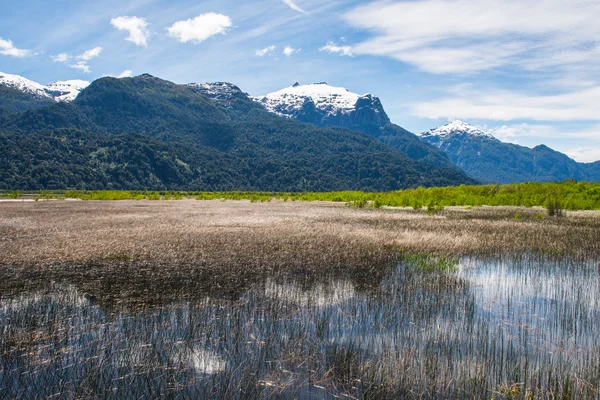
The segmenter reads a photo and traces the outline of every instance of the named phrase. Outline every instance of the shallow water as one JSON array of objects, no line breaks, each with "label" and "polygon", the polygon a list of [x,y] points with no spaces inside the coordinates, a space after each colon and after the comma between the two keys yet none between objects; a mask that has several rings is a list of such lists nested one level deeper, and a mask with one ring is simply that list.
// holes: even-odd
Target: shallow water
[{"label": "shallow water", "polygon": [[265,277],[236,300],[209,298],[179,301],[169,305],[129,311],[103,307],[88,298],[73,285],[55,286],[46,292],[26,293],[17,298],[3,298],[0,308],[0,397],[12,398],[53,397],[178,397],[235,398],[260,397],[349,398],[372,397],[503,398],[567,396],[578,398],[596,398],[600,387],[600,275],[598,263],[527,256],[498,259],[462,259],[456,272],[441,273],[419,272],[401,264],[375,284],[364,285],[349,273],[341,276],[288,276],[280,273]]}]

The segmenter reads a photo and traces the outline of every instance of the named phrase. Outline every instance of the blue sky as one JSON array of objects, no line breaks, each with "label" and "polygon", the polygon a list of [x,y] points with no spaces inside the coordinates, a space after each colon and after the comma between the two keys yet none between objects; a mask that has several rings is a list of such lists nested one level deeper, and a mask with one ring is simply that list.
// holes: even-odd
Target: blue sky
[{"label": "blue sky", "polygon": [[230,0],[211,1],[163,0],[102,1],[70,0],[3,0],[0,16],[0,70],[46,84],[56,80],[75,79],[93,80],[99,77],[149,73],[178,83],[224,81],[233,82],[252,95],[265,94],[298,83],[326,82],[360,93],[372,93],[380,97],[392,121],[416,133],[459,119],[484,128],[502,140],[533,146],[544,143],[581,161],[600,161],[600,2],[596,0],[412,0],[408,1]]}]

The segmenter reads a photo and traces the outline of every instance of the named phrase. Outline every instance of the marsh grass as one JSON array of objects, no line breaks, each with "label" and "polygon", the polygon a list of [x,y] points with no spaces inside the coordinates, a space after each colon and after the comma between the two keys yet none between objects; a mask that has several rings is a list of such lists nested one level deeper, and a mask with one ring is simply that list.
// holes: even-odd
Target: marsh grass
[{"label": "marsh grass", "polygon": [[352,208],[342,204],[274,201],[254,201],[56,202],[5,203],[0,206],[0,393],[7,398],[61,397],[176,398],[486,398],[597,398],[599,394],[600,269],[600,215],[596,212],[570,212],[567,218],[537,218],[540,208],[488,207],[449,207],[429,218],[425,209]]}]

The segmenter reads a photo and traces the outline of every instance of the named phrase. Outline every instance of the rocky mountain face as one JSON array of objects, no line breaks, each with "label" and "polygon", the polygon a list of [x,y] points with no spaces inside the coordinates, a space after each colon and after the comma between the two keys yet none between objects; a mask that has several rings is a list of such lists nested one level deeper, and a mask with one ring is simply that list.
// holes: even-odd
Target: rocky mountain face
[{"label": "rocky mountain face", "polygon": [[269,111],[280,116],[325,127],[337,126],[360,131],[370,131],[384,126],[390,122],[379,99],[371,94],[360,95],[343,88],[331,86],[323,82],[314,84],[302,85],[297,83],[290,87],[254,99]]},{"label": "rocky mountain face", "polygon": [[461,121],[455,121],[446,125],[418,134],[422,140],[442,150],[449,156],[453,163],[461,168],[471,176],[483,182],[496,183],[510,183],[530,181],[559,181],[567,179],[573,179],[591,181],[600,181],[600,162],[588,164],[579,163],[564,154],[551,149],[544,145],[531,148],[503,142],[478,128]]},{"label": "rocky mountain face", "polygon": [[[180,85],[145,74],[134,78],[103,78],[95,81],[80,92],[73,101],[57,101],[53,97],[48,103],[0,116],[0,188],[26,189],[123,189],[315,191],[359,190],[382,191],[421,186],[437,186],[476,183],[457,168],[440,167],[414,159],[364,133],[340,128],[323,128],[277,116],[269,112],[233,85],[225,83]],[[11,96],[17,93],[32,98],[31,94],[13,87],[0,90],[0,103],[13,110],[17,108]]]},{"label": "rocky mountain face", "polygon": [[257,103],[262,105],[267,111],[286,118],[309,123],[323,127],[341,127],[365,133],[377,139],[387,145],[400,151],[415,160],[427,162],[436,166],[454,167],[448,157],[441,151],[420,141],[418,137],[412,133],[391,122],[379,98],[371,94],[359,95],[344,88],[332,86],[323,82],[314,84],[302,85],[297,83],[290,87],[254,99]]}]

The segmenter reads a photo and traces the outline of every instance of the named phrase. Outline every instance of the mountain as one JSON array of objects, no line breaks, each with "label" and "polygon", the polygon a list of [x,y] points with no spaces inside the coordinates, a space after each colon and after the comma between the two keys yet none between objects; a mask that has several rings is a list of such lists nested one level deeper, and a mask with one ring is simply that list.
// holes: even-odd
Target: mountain
[{"label": "mountain", "polygon": [[234,85],[225,83],[179,85],[145,74],[134,78],[103,78],[95,81],[81,91],[73,101],[55,101],[51,104],[0,118],[0,187],[23,189],[59,189],[68,188],[101,189],[314,191],[349,190],[393,190],[407,187],[449,185],[475,182],[461,171],[416,161],[363,133],[339,128],[326,129],[283,118],[268,112]]},{"label": "mountain", "polygon": [[290,87],[253,99],[271,113],[287,118],[309,123],[322,127],[341,127],[365,133],[394,148],[407,155],[412,159],[426,162],[437,166],[454,167],[447,156],[436,148],[425,144],[415,135],[397,125],[392,124],[379,98],[370,94],[361,95],[351,92],[344,88],[335,87],[322,82],[314,84],[302,85],[297,83]]},{"label": "mountain", "polygon": [[443,150],[457,166],[461,168],[474,178],[483,182],[496,183],[509,183],[531,181],[561,181],[567,179],[573,179],[591,181],[600,181],[600,162],[589,164],[578,163],[567,156],[544,145],[531,148],[503,142],[478,128],[461,121],[455,121],[443,126],[418,135],[424,141]]},{"label": "mountain", "polygon": [[37,99],[50,99],[56,101],[71,101],[75,99],[81,90],[88,86],[91,82],[80,80],[71,80],[54,82],[46,86],[30,80],[18,75],[14,75],[0,72],[0,88],[6,88],[16,90]]}]

